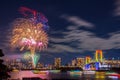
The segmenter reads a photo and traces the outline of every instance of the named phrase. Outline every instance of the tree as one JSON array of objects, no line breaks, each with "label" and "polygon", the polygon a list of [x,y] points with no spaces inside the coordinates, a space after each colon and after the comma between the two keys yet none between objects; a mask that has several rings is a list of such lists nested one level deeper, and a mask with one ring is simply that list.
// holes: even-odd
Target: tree
[{"label": "tree", "polygon": [[[5,80],[11,76],[7,73],[9,72],[10,72],[10,71],[7,66],[3,64],[4,61],[0,58],[0,80],[6,79]],[[0,57],[1,57],[5,56],[4,55],[2,51],[2,49],[0,49]]]}]

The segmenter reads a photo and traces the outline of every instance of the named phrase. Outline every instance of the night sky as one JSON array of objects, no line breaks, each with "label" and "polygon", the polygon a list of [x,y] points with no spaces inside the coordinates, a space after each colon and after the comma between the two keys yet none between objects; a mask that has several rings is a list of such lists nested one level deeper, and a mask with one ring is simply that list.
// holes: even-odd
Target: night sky
[{"label": "night sky", "polygon": [[99,49],[103,50],[104,57],[107,59],[109,58],[113,58],[118,59],[120,56],[120,0],[1,0],[0,3],[0,48],[3,49],[4,55],[5,53],[5,58],[22,58],[22,57],[25,52],[25,51],[20,52],[19,49],[13,50],[12,51],[10,45],[9,40],[10,42],[11,29],[13,28],[11,24],[17,18],[21,18],[24,16],[18,11],[19,7],[23,6],[39,11],[37,12],[42,12],[47,18],[49,22],[48,23],[50,27],[48,34],[49,38],[49,42],[47,50],[40,52],[36,52],[40,54],[40,62],[47,63],[52,63],[55,57],[61,57],[63,63],[66,63],[77,57],[82,57],[89,56],[94,57],[95,50]]}]

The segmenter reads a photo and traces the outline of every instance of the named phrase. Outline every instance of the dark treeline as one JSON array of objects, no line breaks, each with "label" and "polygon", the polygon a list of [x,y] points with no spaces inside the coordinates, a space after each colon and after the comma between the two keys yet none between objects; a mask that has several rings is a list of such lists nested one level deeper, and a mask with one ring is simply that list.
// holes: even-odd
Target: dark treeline
[{"label": "dark treeline", "polygon": [[4,55],[3,51],[2,50],[1,48],[0,51],[0,80],[8,80],[6,79],[10,78],[9,71],[10,73],[10,69],[8,69],[8,67],[2,63],[4,62],[2,58],[1,60],[1,57],[5,56]]}]

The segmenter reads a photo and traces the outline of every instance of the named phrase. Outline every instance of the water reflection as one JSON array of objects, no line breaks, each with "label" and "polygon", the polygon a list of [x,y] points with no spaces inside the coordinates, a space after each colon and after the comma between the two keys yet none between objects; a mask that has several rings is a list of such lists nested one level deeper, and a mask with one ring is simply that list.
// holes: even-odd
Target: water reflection
[{"label": "water reflection", "polygon": [[[108,72],[98,71],[100,72],[90,71],[73,71],[61,72],[58,70],[52,70],[48,71],[23,71],[13,72],[11,73],[11,77],[12,79],[16,79],[20,78],[18,79],[23,80],[23,78],[23,77],[30,78],[34,77],[34,78],[37,77],[35,78],[39,78],[34,80],[37,80],[41,79],[44,80],[46,79],[47,80],[58,80],[56,79],[63,80],[120,80],[119,75],[120,77],[120,74],[114,73],[109,73],[108,75]],[[25,80],[31,80],[31,79],[24,79]],[[35,79],[32,79],[33,80]]]}]

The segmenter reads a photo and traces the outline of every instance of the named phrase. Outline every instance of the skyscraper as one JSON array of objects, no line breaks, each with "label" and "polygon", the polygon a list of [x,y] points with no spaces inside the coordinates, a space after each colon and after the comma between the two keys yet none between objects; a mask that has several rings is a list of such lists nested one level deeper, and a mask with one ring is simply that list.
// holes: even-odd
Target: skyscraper
[{"label": "skyscraper", "polygon": [[55,58],[54,61],[54,66],[56,67],[60,67],[61,65],[61,58]]}]

